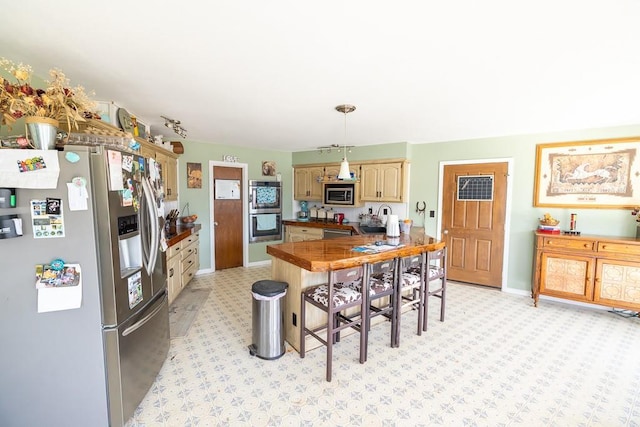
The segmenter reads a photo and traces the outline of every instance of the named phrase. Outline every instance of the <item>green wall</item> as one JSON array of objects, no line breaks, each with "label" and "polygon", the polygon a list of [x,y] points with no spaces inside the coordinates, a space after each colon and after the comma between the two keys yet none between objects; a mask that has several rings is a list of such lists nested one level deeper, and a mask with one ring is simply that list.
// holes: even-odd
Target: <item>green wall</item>
[{"label": "green wall", "polygon": [[[508,269],[507,286],[511,291],[530,293],[533,249],[533,230],[538,226],[538,219],[547,211],[563,223],[568,225],[570,213],[578,213],[577,228],[584,234],[593,234],[617,236],[635,236],[636,224],[627,209],[558,209],[533,207],[533,191],[535,167],[536,144],[634,136],[640,135],[640,125],[627,126],[529,135],[524,135],[422,144],[389,144],[354,148],[348,160],[361,160],[406,157],[411,161],[410,177],[409,212],[415,224],[421,224],[422,220],[411,207],[418,201],[425,201],[428,209],[439,212],[438,199],[438,185],[440,162],[487,159],[510,159],[513,163],[510,227],[507,231],[509,239],[509,252],[505,261]],[[325,159],[328,155],[320,156],[315,152],[293,153],[292,164],[338,161]],[[428,235],[437,235],[437,216],[431,219],[427,216],[424,226]]]},{"label": "green wall", "polygon": [[[185,153],[179,156],[179,198],[181,211],[188,202],[190,212],[198,215],[198,222],[202,224],[202,229],[200,235],[200,268],[204,270],[211,268],[211,245],[210,178],[209,161],[215,161],[222,162],[224,155],[234,156],[238,158],[238,164],[247,164],[247,180],[256,179],[275,180],[275,177],[262,177],[262,161],[275,161],[277,172],[282,174],[283,218],[292,218],[292,172],[291,153],[271,150],[194,142],[189,140],[183,142]],[[202,163],[202,189],[187,189],[186,170],[186,165],[188,163]],[[255,262],[269,260],[270,258],[266,253],[266,246],[275,242],[257,243],[249,244],[249,262]]]}]

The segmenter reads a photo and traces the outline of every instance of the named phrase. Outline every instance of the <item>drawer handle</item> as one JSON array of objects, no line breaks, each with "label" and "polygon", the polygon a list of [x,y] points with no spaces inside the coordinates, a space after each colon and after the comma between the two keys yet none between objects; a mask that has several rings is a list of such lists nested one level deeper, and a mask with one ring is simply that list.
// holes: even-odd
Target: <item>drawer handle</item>
[{"label": "drawer handle", "polygon": [[[586,242],[583,246],[584,248],[588,248],[592,245],[589,244],[586,244]],[[604,245],[603,248],[604,250]]]},{"label": "drawer handle", "polygon": [[602,248],[605,249],[607,248],[607,245],[602,245]]}]

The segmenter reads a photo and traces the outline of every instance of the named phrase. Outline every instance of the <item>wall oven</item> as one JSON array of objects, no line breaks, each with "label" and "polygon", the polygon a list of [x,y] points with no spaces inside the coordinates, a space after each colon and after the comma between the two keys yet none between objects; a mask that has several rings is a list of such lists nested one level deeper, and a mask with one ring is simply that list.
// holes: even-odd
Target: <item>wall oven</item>
[{"label": "wall oven", "polygon": [[256,213],[252,213],[250,216],[250,242],[256,242],[278,240],[282,240],[282,223],[281,214],[268,213],[264,214]]},{"label": "wall oven", "polygon": [[281,183],[277,181],[269,181],[249,180],[249,243],[257,242],[278,240],[282,240],[282,221],[281,214],[282,210],[281,201]]},{"label": "wall oven", "polygon": [[249,180],[249,205],[250,213],[281,213],[281,182],[275,181],[267,181]]}]

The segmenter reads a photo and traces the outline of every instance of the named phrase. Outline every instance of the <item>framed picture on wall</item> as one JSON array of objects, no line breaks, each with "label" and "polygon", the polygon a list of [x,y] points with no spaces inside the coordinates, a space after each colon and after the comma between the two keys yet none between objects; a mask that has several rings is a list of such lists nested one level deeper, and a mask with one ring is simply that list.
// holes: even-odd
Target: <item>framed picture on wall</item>
[{"label": "framed picture on wall", "polygon": [[536,165],[534,187],[534,206],[539,207],[606,208],[616,209],[631,208],[640,205],[640,137],[558,143],[538,144],[536,150]]},{"label": "framed picture on wall", "polygon": [[201,163],[191,163],[187,162],[187,188],[202,188],[202,167]]},{"label": "framed picture on wall", "polygon": [[275,161],[263,161],[262,164],[262,175],[265,176],[276,176],[276,165]]}]

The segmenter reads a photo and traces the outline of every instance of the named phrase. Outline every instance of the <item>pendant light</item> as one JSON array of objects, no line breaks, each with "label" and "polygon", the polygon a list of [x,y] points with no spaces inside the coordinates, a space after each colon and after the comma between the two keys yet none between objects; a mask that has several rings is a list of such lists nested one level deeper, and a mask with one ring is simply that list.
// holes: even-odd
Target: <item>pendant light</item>
[{"label": "pendant light", "polygon": [[343,159],[341,163],[340,170],[338,175],[338,179],[351,179],[351,175],[347,158],[347,143],[346,120],[347,114],[354,111],[356,108],[355,106],[348,104],[343,104],[335,107],[336,110],[344,114],[345,123],[344,126],[345,128],[344,155]]}]

